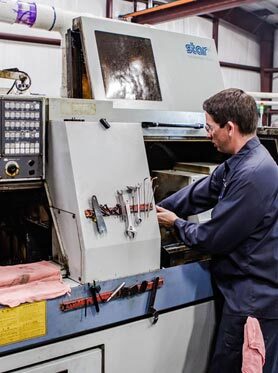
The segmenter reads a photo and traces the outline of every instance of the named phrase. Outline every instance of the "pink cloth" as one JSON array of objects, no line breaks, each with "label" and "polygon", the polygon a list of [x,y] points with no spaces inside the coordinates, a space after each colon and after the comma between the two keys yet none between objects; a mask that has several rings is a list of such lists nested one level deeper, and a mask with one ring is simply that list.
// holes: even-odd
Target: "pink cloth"
[{"label": "pink cloth", "polygon": [[8,266],[0,266],[0,288],[4,287],[8,287],[21,284],[25,284],[31,282],[39,280],[60,280],[60,268],[54,264],[46,261],[42,261],[35,263],[23,264]]},{"label": "pink cloth", "polygon": [[265,348],[263,336],[261,330],[260,325],[257,319],[252,317],[248,317],[246,323],[244,327],[244,339],[243,348],[242,369],[242,373],[263,373],[263,366],[265,362]]},{"label": "pink cloth", "polygon": [[69,285],[63,283],[60,272],[60,268],[55,264],[44,261],[40,262],[10,266],[0,266],[0,304],[14,307],[22,303],[50,299],[63,295],[70,292],[70,288]]}]

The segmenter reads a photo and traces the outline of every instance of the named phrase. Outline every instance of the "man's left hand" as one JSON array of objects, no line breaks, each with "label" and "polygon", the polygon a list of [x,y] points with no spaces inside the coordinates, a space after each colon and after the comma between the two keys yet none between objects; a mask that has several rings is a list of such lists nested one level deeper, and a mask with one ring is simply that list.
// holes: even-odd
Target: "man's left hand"
[{"label": "man's left hand", "polygon": [[159,224],[167,228],[173,227],[174,225],[175,220],[178,219],[178,216],[174,213],[173,212],[163,208],[159,206],[156,206],[157,215]]}]

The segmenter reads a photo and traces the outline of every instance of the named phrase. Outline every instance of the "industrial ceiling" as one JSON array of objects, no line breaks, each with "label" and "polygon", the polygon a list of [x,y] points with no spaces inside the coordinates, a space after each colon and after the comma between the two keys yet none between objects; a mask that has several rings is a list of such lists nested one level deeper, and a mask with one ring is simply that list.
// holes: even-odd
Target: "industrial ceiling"
[{"label": "industrial ceiling", "polygon": [[[272,30],[278,28],[278,0],[263,0],[259,1],[249,0],[225,0],[221,1],[217,0],[123,0],[133,2],[134,6],[134,12],[122,17],[136,23],[141,23],[154,24],[194,15],[210,17],[211,18],[224,20],[237,26],[249,32],[258,36],[266,29]],[[146,10],[137,11],[137,4],[146,3]]]}]

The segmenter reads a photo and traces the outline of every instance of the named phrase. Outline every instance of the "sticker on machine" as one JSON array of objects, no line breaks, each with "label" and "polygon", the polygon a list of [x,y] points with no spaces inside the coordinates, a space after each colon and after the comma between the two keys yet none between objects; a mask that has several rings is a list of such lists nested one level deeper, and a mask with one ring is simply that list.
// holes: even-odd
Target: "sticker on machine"
[{"label": "sticker on machine", "polygon": [[24,304],[17,307],[11,308],[6,308],[0,309],[0,346],[23,341],[29,339],[40,337],[46,335],[46,301],[39,302],[35,302],[30,304]]},{"label": "sticker on machine", "polygon": [[66,101],[62,101],[60,105],[62,115],[83,115],[85,116],[92,115],[96,114],[96,105],[91,103],[88,99],[89,102],[81,102],[77,103],[77,102]]}]

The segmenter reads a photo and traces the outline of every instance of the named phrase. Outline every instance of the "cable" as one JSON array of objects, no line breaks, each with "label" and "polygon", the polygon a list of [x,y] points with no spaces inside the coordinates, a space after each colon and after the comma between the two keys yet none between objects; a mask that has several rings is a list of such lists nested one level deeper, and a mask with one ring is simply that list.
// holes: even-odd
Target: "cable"
[{"label": "cable", "polygon": [[31,85],[31,79],[29,75],[26,72],[19,70],[16,72],[23,74],[23,77],[20,79],[16,79],[11,87],[7,93],[7,95],[10,94],[14,87],[16,87],[16,88],[19,92],[23,92],[29,89]]},{"label": "cable", "polygon": [[13,89],[16,83],[16,81],[14,81],[12,85],[6,94],[7,95],[11,94],[10,93]]}]

